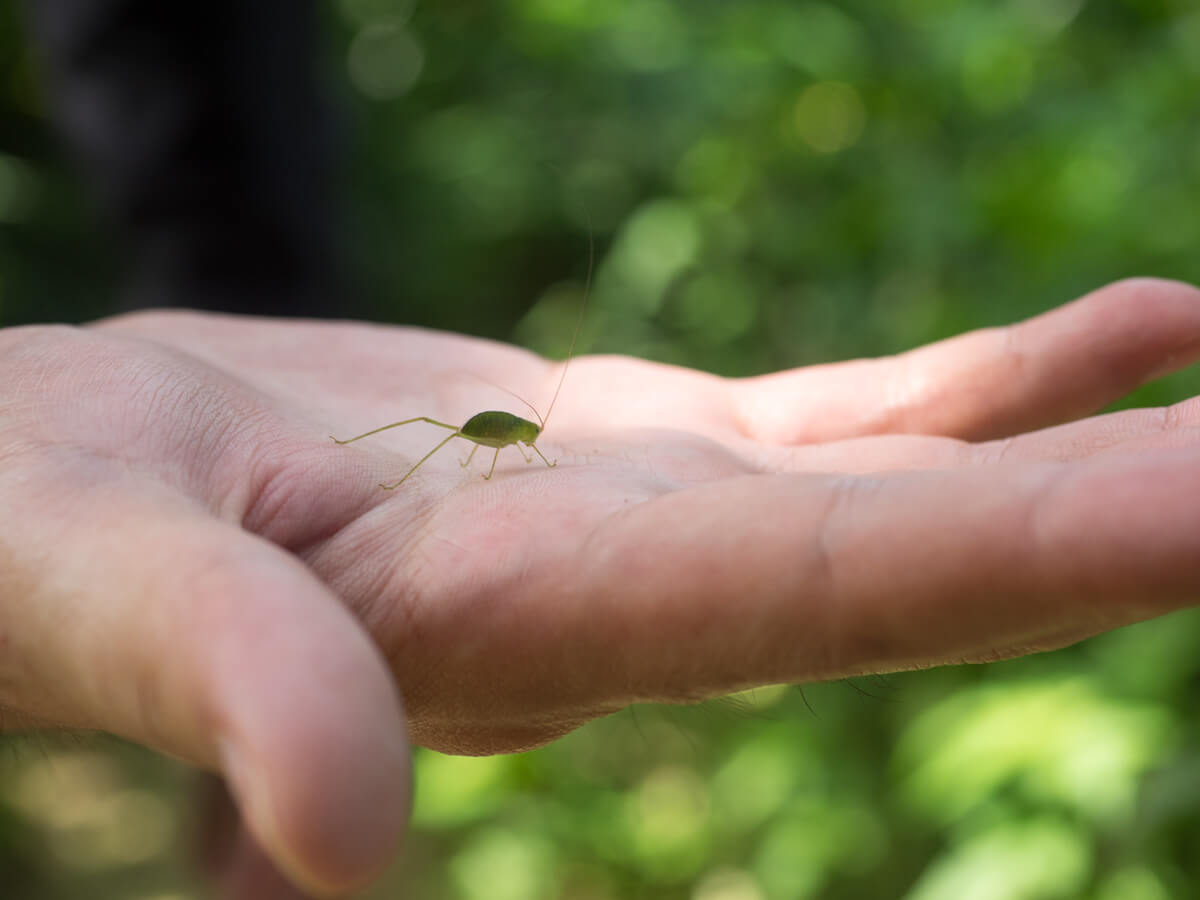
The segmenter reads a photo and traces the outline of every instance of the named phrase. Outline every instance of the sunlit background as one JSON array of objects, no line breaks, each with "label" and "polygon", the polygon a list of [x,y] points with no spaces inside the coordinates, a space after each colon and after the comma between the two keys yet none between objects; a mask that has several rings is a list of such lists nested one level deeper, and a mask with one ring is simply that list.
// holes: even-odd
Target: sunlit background
[{"label": "sunlit background", "polygon": [[[347,122],[346,249],[355,266],[359,308],[376,318],[478,333],[563,355],[577,315],[593,236],[597,266],[580,349],[634,354],[734,375],[904,349],[967,329],[1031,316],[1123,275],[1152,274],[1200,282],[1200,7],[1188,0],[514,0],[345,0],[327,5],[329,82]],[[374,896],[467,900],[875,900],[1161,900],[1198,895],[1200,879],[1200,616],[1184,614],[1100,637],[1069,650],[1008,663],[757,692],[693,708],[638,707],[594,724],[540,752],[480,760],[418,755],[416,823],[404,857]],[[0,897],[183,900],[203,896],[187,865],[189,773],[151,754],[102,739],[47,737],[0,742]],[[12,3],[0,5],[0,323],[96,317],[112,307],[119,273],[76,181],[59,159]],[[1143,389],[1129,402],[1158,404],[1200,393],[1195,370]]]}]

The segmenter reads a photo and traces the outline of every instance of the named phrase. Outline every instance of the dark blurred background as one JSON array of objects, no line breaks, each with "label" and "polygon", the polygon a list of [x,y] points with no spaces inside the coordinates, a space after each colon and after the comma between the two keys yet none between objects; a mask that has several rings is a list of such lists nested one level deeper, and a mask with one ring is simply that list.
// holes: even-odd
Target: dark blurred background
[{"label": "dark blurred background", "polygon": [[[734,375],[905,349],[941,337],[1038,313],[1119,277],[1147,274],[1200,282],[1200,12],[1191,0],[740,0],[441,0],[342,0],[324,5],[319,65],[341,122],[340,248],[349,276],[330,312],[472,332],[562,355],[569,343],[594,234],[598,260],[580,350],[628,353]],[[393,877],[374,895],[463,900],[789,900],[793,898],[945,900],[1166,900],[1200,891],[1200,616],[1188,613],[1103,636],[1065,651],[1002,664],[796,688],[773,688],[694,708],[635,707],[533,754],[475,760],[420,754],[415,831]],[[0,743],[0,897],[174,900],[203,896],[186,866],[188,774],[151,754],[106,740],[41,737]],[[33,54],[12,4],[0,5],[0,324],[86,320],[116,309],[127,288],[122,255],[52,132]],[[1164,403],[1200,393],[1195,370],[1142,389],[1128,404]]]}]

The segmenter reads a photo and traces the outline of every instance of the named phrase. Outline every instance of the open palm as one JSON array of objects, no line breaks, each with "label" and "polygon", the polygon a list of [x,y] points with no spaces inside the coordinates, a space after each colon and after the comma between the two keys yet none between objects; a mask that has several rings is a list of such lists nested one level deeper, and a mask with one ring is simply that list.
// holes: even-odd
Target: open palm
[{"label": "open palm", "polygon": [[[619,357],[576,358],[539,446],[556,468],[502,449],[494,478],[484,481],[491,450],[460,468],[472,444],[454,439],[396,491],[382,491],[448,433],[418,422],[344,447],[329,441],[417,415],[457,424],[487,408],[528,415],[508,390],[545,409],[561,369],[513,347],[448,334],[346,323],[282,322],[159,312],[107,320],[88,330],[40,329],[5,333],[2,358],[19,397],[1,435],[7,458],[6,500],[21,528],[5,544],[41,602],[23,621],[15,665],[0,666],[0,701],[28,721],[105,728],[226,772],[260,839],[292,874],[327,884],[349,883],[380,859],[403,819],[403,723],[417,742],[450,752],[483,753],[530,748],[636,700],[691,700],[762,683],[822,679],[1042,650],[1196,601],[1200,588],[1200,402],[1080,420],[1147,379],[1200,358],[1200,293],[1176,283],[1125,281],[1022,326],[976,333],[895,358],[824,366],[739,381]],[[373,809],[375,843],[362,839],[362,810]],[[344,774],[331,801],[330,771]]]}]

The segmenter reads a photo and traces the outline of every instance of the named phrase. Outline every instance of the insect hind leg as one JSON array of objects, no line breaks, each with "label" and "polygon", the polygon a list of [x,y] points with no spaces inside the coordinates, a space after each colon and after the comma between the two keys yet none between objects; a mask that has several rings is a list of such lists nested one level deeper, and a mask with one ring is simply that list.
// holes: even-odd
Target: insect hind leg
[{"label": "insect hind leg", "polygon": [[402,484],[422,465],[439,450],[447,444],[453,438],[462,436],[458,430],[457,430],[439,443],[416,463],[409,470],[400,480],[390,484],[384,483],[379,486],[386,490],[392,490],[397,488]]},{"label": "insect hind leg", "polygon": [[441,422],[428,417],[420,416],[392,423],[372,430],[348,439],[338,439],[330,435],[331,440],[340,445],[348,444],[389,429],[417,422],[425,422],[458,433],[460,429],[456,426]]}]

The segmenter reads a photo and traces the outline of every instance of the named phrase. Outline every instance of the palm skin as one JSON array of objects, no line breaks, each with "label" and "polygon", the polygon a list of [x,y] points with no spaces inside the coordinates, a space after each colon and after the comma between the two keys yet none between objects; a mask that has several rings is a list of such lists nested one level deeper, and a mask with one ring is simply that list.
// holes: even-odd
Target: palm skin
[{"label": "palm skin", "polygon": [[[485,409],[521,410],[489,381],[545,407],[561,370],[515,348],[446,334],[343,323],[292,323],[175,313],[141,314],[104,321],[87,330],[9,330],[0,353],[20,402],[0,438],[11,476],[1,489],[23,526],[9,573],[41,600],[0,672],[0,702],[19,721],[105,728],[226,773],[258,839],[294,878],[326,889],[356,884],[386,857],[404,821],[404,727],[416,743],[455,753],[495,753],[533,747],[637,700],[688,701],[754,685],[998,658],[1057,646],[1194,602],[1200,593],[1200,404],[1117,414],[1046,428],[1095,411],[1144,380],[1200,358],[1200,291],[1167,282],[1123,282],[1017,328],[977,333],[893,359],[821,367],[739,381],[612,356],[576,358],[539,446],[555,469],[505,450],[490,482],[456,464],[453,441],[396,491],[381,491],[446,434],[416,423],[343,447],[330,442],[414,415],[457,424]],[[0,604],[0,647],[17,614]]]}]

